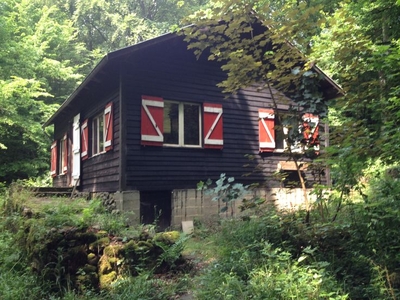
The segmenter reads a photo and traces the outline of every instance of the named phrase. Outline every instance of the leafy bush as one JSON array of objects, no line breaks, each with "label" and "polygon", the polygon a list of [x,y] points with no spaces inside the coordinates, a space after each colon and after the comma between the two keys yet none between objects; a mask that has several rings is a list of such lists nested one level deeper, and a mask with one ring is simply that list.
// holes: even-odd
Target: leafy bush
[{"label": "leafy bush", "polygon": [[[27,299],[45,299],[46,294],[42,284],[35,275],[27,271],[21,271],[19,272],[11,269],[7,270],[3,269],[0,275],[0,299],[4,300]],[[1,257],[4,253],[0,253]]]},{"label": "leafy bush", "polygon": [[[31,190],[19,185],[13,185],[0,199],[0,267],[2,271],[0,275],[0,299],[64,299],[165,299],[185,286],[184,281],[177,280],[170,283],[166,280],[157,279],[153,273],[156,269],[169,270],[180,257],[187,237],[180,236],[179,232],[157,233],[144,226],[128,227],[126,213],[114,214],[106,211],[99,200],[92,200],[89,204],[83,199],[53,199],[50,205],[39,205],[34,210],[28,208],[32,195]],[[126,279],[126,284],[122,281],[110,289],[99,294],[97,288],[105,279],[100,282],[101,275],[109,275],[101,272],[99,262],[104,256],[108,257],[112,268],[120,270],[117,277]],[[121,256],[109,255],[105,249],[120,251]],[[128,259],[127,249],[132,250]],[[135,272],[129,272],[131,267]],[[40,202],[35,200],[35,204]]]},{"label": "leafy bush", "polygon": [[[254,217],[247,220],[224,220],[220,233],[215,236],[214,242],[220,246],[219,259],[209,267],[199,279],[196,294],[199,299],[319,299],[347,299],[346,293],[341,290],[340,285],[328,270],[329,263],[322,259],[318,260],[316,255],[317,249],[312,250],[307,245],[312,236],[311,231],[302,222],[303,218],[293,214],[278,214],[274,209],[269,208],[262,217]],[[303,238],[300,232],[306,235]]]},{"label": "leafy bush", "polygon": [[347,295],[342,292],[339,285],[329,273],[324,268],[329,264],[325,262],[310,262],[305,265],[305,261],[309,259],[307,253],[313,253],[309,248],[304,250],[304,254],[298,260],[294,260],[291,254],[275,248],[270,244],[266,242],[260,242],[257,246],[260,257],[255,264],[251,258],[255,256],[250,254],[251,250],[242,252],[241,257],[236,261],[237,265],[234,267],[234,259],[226,259],[215,263],[206,271],[199,281],[199,288],[196,292],[196,296],[200,299],[319,299],[348,299]]},{"label": "leafy bush", "polygon": [[[6,225],[12,222],[15,222],[13,228],[18,227],[19,220],[15,215],[7,216],[0,214],[0,270],[0,299],[8,300],[21,299],[43,299],[45,295],[42,288],[43,286],[40,281],[28,268],[29,263],[24,255],[23,251],[15,243],[15,234],[7,229]],[[5,207],[4,198],[0,197],[1,204]]]}]

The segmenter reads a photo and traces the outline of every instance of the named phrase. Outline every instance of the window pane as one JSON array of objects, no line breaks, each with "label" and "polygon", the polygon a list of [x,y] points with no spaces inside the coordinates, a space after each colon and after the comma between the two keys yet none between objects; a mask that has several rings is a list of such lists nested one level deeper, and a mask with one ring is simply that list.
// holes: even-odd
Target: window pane
[{"label": "window pane", "polygon": [[64,145],[64,141],[62,138],[59,143],[59,149],[58,166],[58,172],[59,174],[63,174],[64,166],[64,158],[65,152]]},{"label": "window pane", "polygon": [[164,143],[169,144],[179,144],[179,104],[165,101],[164,104]]},{"label": "window pane", "polygon": [[199,145],[199,110],[199,105],[184,104],[184,144],[187,145]]},{"label": "window pane", "polygon": [[97,154],[98,152],[98,119],[96,118],[94,119],[93,120],[92,133],[93,141],[93,145],[92,154]]},{"label": "window pane", "polygon": [[279,125],[275,127],[275,135],[276,149],[283,149],[285,148],[284,143],[284,136],[283,129],[281,125]]},{"label": "window pane", "polygon": [[[281,117],[284,118],[282,124],[276,116],[275,121],[275,133],[276,149],[286,149],[286,143],[285,138],[289,138],[293,146],[301,137],[298,130],[299,127],[297,117],[298,116],[281,113]],[[286,134],[285,136],[284,131]]]},{"label": "window pane", "polygon": [[98,117],[99,123],[99,132],[98,137],[99,135],[99,152],[104,151],[104,116],[102,115]]}]

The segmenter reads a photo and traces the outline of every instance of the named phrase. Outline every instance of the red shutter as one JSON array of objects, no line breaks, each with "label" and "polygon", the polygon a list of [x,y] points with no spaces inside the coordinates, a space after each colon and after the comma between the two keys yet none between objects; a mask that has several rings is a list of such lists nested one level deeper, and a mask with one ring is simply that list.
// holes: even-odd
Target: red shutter
[{"label": "red shutter", "polygon": [[54,141],[51,146],[51,169],[50,167],[51,176],[53,177],[57,176],[57,155],[58,151],[57,146],[57,141]]},{"label": "red shutter", "polygon": [[164,116],[163,118],[164,103],[162,98],[149,96],[142,96],[141,119],[141,144],[143,145],[162,146],[163,142],[163,124]]},{"label": "red shutter", "polygon": [[204,148],[223,149],[223,119],[222,115],[223,113],[223,109],[221,104],[204,103],[203,106],[204,111],[203,118],[203,126],[204,144]]},{"label": "red shutter", "polygon": [[315,115],[307,113],[303,117],[304,122],[303,125],[303,135],[307,143],[307,144],[315,146],[319,145],[319,139],[318,141],[319,133],[319,117]]},{"label": "red shutter", "polygon": [[105,118],[104,131],[104,136],[105,140],[104,143],[105,151],[109,151],[112,149],[113,133],[113,111],[112,106],[113,108],[113,103],[111,102],[106,105],[104,113]]},{"label": "red shutter", "polygon": [[62,170],[64,174],[67,173],[68,169],[68,143],[67,134],[65,134],[62,141],[63,143],[64,152],[63,163],[63,170]]},{"label": "red shutter", "polygon": [[275,124],[275,117],[273,109],[259,109],[259,152],[273,152],[275,148],[275,132],[274,128]]},{"label": "red shutter", "polygon": [[88,157],[88,144],[89,146],[88,139],[88,119],[87,119],[85,120],[84,120],[81,126],[81,158],[82,160],[86,160]]}]

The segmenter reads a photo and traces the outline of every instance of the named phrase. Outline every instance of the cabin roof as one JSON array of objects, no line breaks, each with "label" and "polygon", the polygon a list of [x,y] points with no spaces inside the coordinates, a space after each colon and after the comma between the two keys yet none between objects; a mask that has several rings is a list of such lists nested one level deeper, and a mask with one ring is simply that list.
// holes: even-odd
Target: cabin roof
[{"label": "cabin roof", "polygon": [[55,119],[62,115],[64,110],[71,104],[78,94],[80,94],[91,82],[96,80],[100,73],[106,72],[109,65],[117,62],[118,61],[122,61],[133,54],[137,51],[140,51],[154,45],[159,44],[174,38],[177,38],[177,35],[172,33],[168,33],[127,47],[126,47],[110,52],[103,57],[100,61],[94,68],[85,78],[69,97],[65,100],[53,115],[44,123],[43,127],[46,127],[54,123]]},{"label": "cabin roof", "polygon": [[[163,44],[179,38],[183,41],[182,37],[175,33],[170,32],[148,40],[126,47],[110,52],[104,56],[94,68],[85,78],[82,82],[73,92],[61,105],[57,110],[43,125],[43,128],[55,123],[57,119],[65,117],[70,117],[71,114],[75,114],[74,103],[78,96],[86,90],[90,89],[92,84],[100,81],[100,77],[108,72],[113,70],[113,66],[118,65],[137,53],[144,51],[150,47],[162,47]],[[328,90],[328,99],[333,99],[343,94],[342,89],[326,74],[318,67],[314,64],[313,68],[316,72],[323,76],[322,87]]]}]

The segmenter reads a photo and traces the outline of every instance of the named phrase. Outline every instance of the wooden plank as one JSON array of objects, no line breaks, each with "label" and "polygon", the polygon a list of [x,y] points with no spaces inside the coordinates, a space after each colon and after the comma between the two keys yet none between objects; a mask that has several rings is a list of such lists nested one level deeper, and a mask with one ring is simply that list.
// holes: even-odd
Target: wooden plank
[{"label": "wooden plank", "polygon": [[[294,161],[279,161],[278,166],[279,169],[282,170],[297,170],[296,166]],[[308,167],[308,163],[304,162],[298,162],[299,165],[302,165],[300,169],[301,170],[306,170]]]}]

